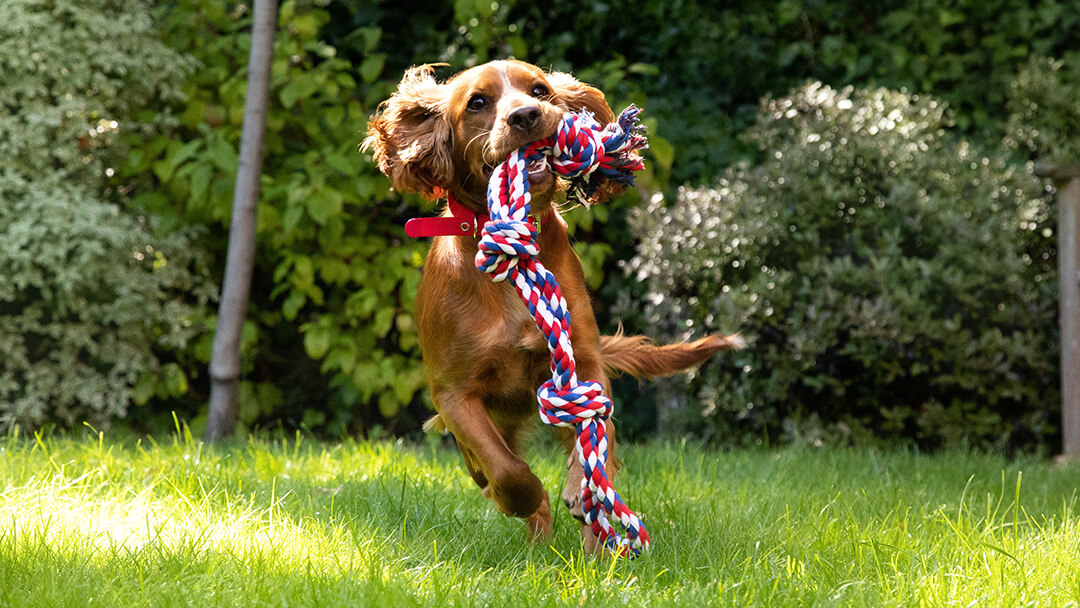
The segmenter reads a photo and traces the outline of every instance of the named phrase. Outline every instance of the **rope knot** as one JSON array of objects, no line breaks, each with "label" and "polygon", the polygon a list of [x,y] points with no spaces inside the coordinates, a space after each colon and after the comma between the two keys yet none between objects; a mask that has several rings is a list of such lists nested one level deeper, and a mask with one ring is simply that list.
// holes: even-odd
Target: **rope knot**
[{"label": "rope knot", "polygon": [[583,112],[571,119],[563,120],[551,144],[551,162],[556,172],[565,177],[572,178],[584,178],[596,170],[604,158],[604,134],[589,112]]},{"label": "rope knot", "polygon": [[485,223],[482,230],[483,234],[478,246],[478,251],[475,257],[475,265],[481,270],[491,275],[492,281],[497,282],[505,280],[514,268],[539,254],[539,248],[536,241],[538,235],[535,228],[527,221],[513,219],[503,220],[494,219]]},{"label": "rope knot", "polygon": [[[611,182],[624,185],[632,184],[634,172],[643,169],[644,165],[638,151],[648,147],[644,126],[639,124],[639,109],[631,105],[621,112],[616,122],[601,127],[587,110],[565,115],[554,135],[530,144],[521,151],[522,157],[529,161],[549,156],[551,168],[558,174],[571,180],[566,198],[577,200],[588,207],[602,180],[593,180],[596,175]],[[510,162],[516,162],[513,156]]]},{"label": "rope knot", "polygon": [[586,381],[582,383],[568,385],[561,388],[556,387],[554,379],[548,379],[537,392],[541,419],[552,426],[576,426],[592,420],[597,420],[600,424],[610,416],[613,410],[613,403],[603,392],[603,386],[595,381]]}]

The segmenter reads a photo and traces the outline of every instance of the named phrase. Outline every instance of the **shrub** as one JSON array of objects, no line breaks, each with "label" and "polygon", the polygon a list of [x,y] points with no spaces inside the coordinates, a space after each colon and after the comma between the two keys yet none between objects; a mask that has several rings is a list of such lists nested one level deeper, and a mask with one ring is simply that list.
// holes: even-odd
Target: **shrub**
[{"label": "shrub", "polygon": [[[1057,390],[1054,259],[1047,193],[1027,168],[1009,164],[1002,154],[978,149],[949,133],[947,113],[938,100],[885,90],[838,90],[812,83],[780,99],[766,100],[744,141],[760,149],[762,163],[733,168],[712,188],[683,188],[670,210],[658,199],[631,221],[643,242],[628,269],[647,287],[645,320],[674,338],[701,331],[743,331],[750,340],[749,349],[705,366],[690,382],[699,402],[684,405],[674,417],[686,430],[699,430],[721,442],[746,443],[771,438],[845,442],[876,436],[935,446],[965,441],[984,446],[1029,448],[1052,432]],[[669,387],[662,400],[678,398],[678,387]]]},{"label": "shrub", "polygon": [[147,3],[141,0],[6,0],[0,4],[0,74],[4,75],[0,96],[0,166],[35,179],[56,171],[66,180],[99,189],[104,187],[107,169],[124,151],[116,134],[124,132],[147,134],[169,115],[140,114],[140,110],[152,100],[175,101],[180,93],[179,86],[191,62],[168,49],[159,39]]},{"label": "shrub", "polygon": [[[711,180],[740,155],[735,137],[752,122],[756,102],[767,94],[778,95],[810,79],[837,85],[880,85],[948,99],[958,125],[969,132],[996,130],[1007,116],[1004,105],[1009,80],[1032,52],[1059,56],[1075,49],[1080,16],[1074,0],[1043,0],[1039,2],[939,0],[932,3],[821,1],[638,2],[620,7],[603,0],[549,0],[545,2],[501,2],[496,5],[508,13],[490,21],[508,29],[482,37],[497,40],[540,64],[580,69],[624,58],[632,65],[647,64],[654,69],[646,75],[626,74],[626,81],[649,97],[648,116],[659,117],[659,132],[675,146],[672,182]],[[495,27],[480,15],[467,32]],[[615,93],[626,86],[617,80],[604,90]]]},{"label": "shrub", "polygon": [[14,422],[32,428],[48,421],[71,427],[85,420],[100,428],[126,416],[131,402],[142,404],[154,396],[162,400],[186,396],[188,389],[187,375],[175,359],[204,328],[199,322],[199,308],[211,295],[210,287],[188,268],[205,264],[206,260],[194,260],[190,234],[182,233],[156,238],[134,218],[121,214],[117,207],[86,199],[86,193],[75,186],[38,182],[29,185],[11,203],[0,206],[0,345],[0,428]]},{"label": "shrub", "polygon": [[141,107],[153,99],[175,99],[187,62],[158,41],[147,3],[136,0],[13,0],[0,3],[0,72],[5,75],[0,100],[0,428],[13,423],[36,426],[48,420],[70,426],[86,420],[100,427],[126,415],[132,402],[183,397],[188,393],[188,376],[180,365],[188,358],[185,350],[203,328],[201,307],[212,294],[189,230],[170,235],[154,236],[150,218],[126,215],[106,198],[122,200],[126,183],[109,184],[118,157],[125,153],[118,133],[149,134],[168,119],[168,113],[140,116]]},{"label": "shrub", "polygon": [[1064,164],[1080,162],[1080,141],[1076,138],[1080,130],[1080,69],[1080,53],[1072,52],[1067,60],[1055,60],[1042,57],[1033,57],[1010,84],[1008,105],[1011,112],[1008,125],[1010,144],[1022,146],[1045,161]]}]

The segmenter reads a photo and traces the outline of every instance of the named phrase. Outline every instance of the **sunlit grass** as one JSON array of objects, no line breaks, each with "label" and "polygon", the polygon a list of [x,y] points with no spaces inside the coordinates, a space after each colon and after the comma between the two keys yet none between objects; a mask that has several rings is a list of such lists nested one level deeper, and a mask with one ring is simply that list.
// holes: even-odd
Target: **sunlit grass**
[{"label": "sunlit grass", "polygon": [[[1069,606],[1080,601],[1080,517],[1075,496],[1080,469],[964,452],[929,456],[907,452],[794,450],[725,453],[676,444],[623,447],[624,472],[615,484],[650,528],[655,548],[637,561],[598,559],[582,554],[575,524],[560,506],[552,544],[528,545],[522,524],[496,513],[473,486],[453,450],[427,445],[258,439],[209,448],[184,435],[154,443],[87,433],[82,438],[9,436],[0,440],[0,606],[316,606],[758,605]],[[559,492],[562,457],[537,449],[530,459],[551,493]]]}]

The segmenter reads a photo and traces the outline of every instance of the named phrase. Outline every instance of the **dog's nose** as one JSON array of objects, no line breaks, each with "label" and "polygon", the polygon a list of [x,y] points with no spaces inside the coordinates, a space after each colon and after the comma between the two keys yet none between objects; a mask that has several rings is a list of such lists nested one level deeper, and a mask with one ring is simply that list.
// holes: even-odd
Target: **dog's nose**
[{"label": "dog's nose", "polygon": [[538,106],[525,106],[517,108],[510,112],[506,119],[507,124],[511,127],[523,131],[529,131],[536,127],[542,114]]}]

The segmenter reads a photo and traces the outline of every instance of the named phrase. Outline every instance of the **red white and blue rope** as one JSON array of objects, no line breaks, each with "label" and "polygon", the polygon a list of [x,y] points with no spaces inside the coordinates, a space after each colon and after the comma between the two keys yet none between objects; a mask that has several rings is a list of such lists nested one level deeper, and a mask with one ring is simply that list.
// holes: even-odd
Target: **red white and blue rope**
[{"label": "red white and blue rope", "polygon": [[[639,110],[630,105],[615,123],[600,127],[587,112],[565,115],[555,135],[518,149],[495,170],[489,182],[487,196],[491,221],[485,223],[475,262],[478,268],[490,274],[493,281],[510,280],[546,338],[552,357],[552,376],[538,391],[540,418],[549,425],[575,427],[577,434],[576,448],[584,473],[582,495],[585,521],[601,543],[617,554],[637,554],[649,547],[649,535],[640,520],[622,501],[605,472],[608,450],[604,421],[612,414],[613,405],[598,381],[578,381],[572,345],[570,314],[555,276],[540,263],[536,228],[529,220],[530,200],[527,164],[538,161],[571,181],[568,195],[586,201],[601,184],[597,176],[616,183],[631,184],[634,172],[644,167],[637,150],[647,147],[643,128],[637,124]],[[614,529],[613,522],[620,524],[625,531],[625,538]]]}]

